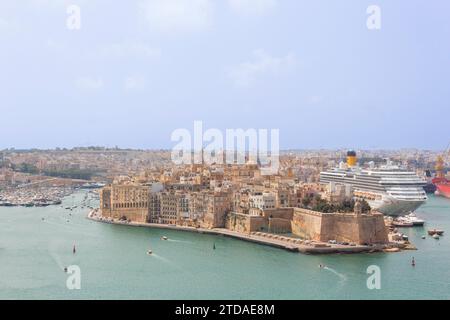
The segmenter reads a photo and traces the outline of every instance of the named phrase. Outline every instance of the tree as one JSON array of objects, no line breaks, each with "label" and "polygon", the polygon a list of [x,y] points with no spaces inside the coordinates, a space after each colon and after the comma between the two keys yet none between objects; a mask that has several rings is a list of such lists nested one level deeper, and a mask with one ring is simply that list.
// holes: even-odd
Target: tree
[{"label": "tree", "polygon": [[362,210],[363,213],[367,213],[371,212],[372,209],[371,208],[367,201],[363,199],[361,202],[361,206]]},{"label": "tree", "polygon": [[31,164],[26,163],[22,163],[15,169],[20,172],[33,174],[37,174],[39,171],[36,166],[35,166]]}]

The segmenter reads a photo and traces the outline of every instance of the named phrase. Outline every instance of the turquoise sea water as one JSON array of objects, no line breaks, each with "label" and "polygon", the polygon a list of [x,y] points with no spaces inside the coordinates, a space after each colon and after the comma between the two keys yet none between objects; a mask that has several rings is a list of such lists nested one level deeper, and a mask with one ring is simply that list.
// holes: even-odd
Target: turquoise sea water
[{"label": "turquoise sea water", "polygon": [[[419,250],[396,253],[315,256],[300,254],[223,237],[183,232],[101,224],[85,219],[88,209],[78,208],[70,211],[58,206],[42,208],[0,207],[0,299],[398,299],[450,299],[450,200],[431,196],[428,202],[418,210],[417,214],[427,220],[426,228],[404,229]],[[81,270],[81,290],[69,290],[66,286],[67,275],[62,269],[69,265],[78,265]],[[368,290],[366,283],[368,276],[366,270],[371,264],[381,267],[381,290]],[[447,234],[437,240],[431,238],[421,239],[428,227],[443,228]],[[63,207],[82,202],[84,191],[64,199]],[[414,255],[417,264],[414,269],[411,265],[411,260]],[[154,253],[151,257],[145,253],[151,247]],[[159,240],[162,235],[169,236],[169,241]],[[326,264],[327,269],[319,269],[318,264]],[[71,250],[75,243],[77,250],[75,256]],[[215,242],[216,250],[212,249]]]}]

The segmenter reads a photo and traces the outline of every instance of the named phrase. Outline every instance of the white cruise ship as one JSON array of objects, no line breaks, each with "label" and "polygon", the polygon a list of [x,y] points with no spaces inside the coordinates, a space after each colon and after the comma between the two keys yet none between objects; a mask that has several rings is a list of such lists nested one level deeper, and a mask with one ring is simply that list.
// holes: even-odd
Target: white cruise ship
[{"label": "white cruise ship", "polygon": [[345,185],[351,187],[355,198],[365,199],[373,209],[385,214],[393,216],[404,215],[414,211],[428,199],[423,187],[427,184],[425,180],[419,177],[416,173],[408,171],[401,167],[391,164],[388,160],[388,164],[377,168],[372,167],[368,169],[363,169],[356,165],[356,154],[352,151],[348,153],[347,164],[342,164],[337,168],[320,173],[320,182],[325,183]]}]

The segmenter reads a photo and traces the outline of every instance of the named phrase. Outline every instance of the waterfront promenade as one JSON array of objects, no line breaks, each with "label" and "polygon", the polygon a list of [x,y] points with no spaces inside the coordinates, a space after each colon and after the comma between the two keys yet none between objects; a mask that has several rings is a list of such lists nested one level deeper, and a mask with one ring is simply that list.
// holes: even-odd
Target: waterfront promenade
[{"label": "waterfront promenade", "polygon": [[366,246],[361,245],[351,246],[347,245],[331,244],[322,242],[303,240],[296,238],[260,232],[255,232],[248,234],[236,232],[221,228],[208,229],[174,225],[147,223],[127,222],[109,219],[102,217],[98,212],[98,208],[88,213],[87,218],[94,221],[111,224],[138,227],[143,227],[161,229],[165,229],[223,236],[234,238],[241,240],[274,247],[294,252],[298,252],[306,254],[357,253],[367,253],[383,251],[388,246],[384,245]]}]

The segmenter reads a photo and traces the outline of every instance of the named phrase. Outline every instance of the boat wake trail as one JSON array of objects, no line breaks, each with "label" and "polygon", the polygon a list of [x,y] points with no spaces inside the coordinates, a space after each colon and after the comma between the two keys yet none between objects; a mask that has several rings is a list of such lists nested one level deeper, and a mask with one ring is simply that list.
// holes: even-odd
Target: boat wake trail
[{"label": "boat wake trail", "polygon": [[159,260],[164,262],[168,264],[174,264],[171,261],[163,257],[158,255],[159,254],[152,253],[151,256],[154,257]]},{"label": "boat wake trail", "polygon": [[332,273],[336,275],[340,278],[340,282],[345,282],[347,279],[348,278],[344,275],[338,272],[334,269],[329,267],[324,267],[324,270],[330,271]]},{"label": "boat wake trail", "polygon": [[153,253],[151,256],[169,265],[173,268],[177,269],[178,270],[183,270],[173,262],[168,259],[161,256],[157,254]]},{"label": "boat wake trail", "polygon": [[178,240],[168,239],[167,241],[171,242],[180,243],[192,244],[192,242],[188,241]]},{"label": "boat wake trail", "polygon": [[64,270],[64,266],[61,260],[57,254],[53,250],[49,249],[49,254],[51,257],[55,262],[61,270]]}]

